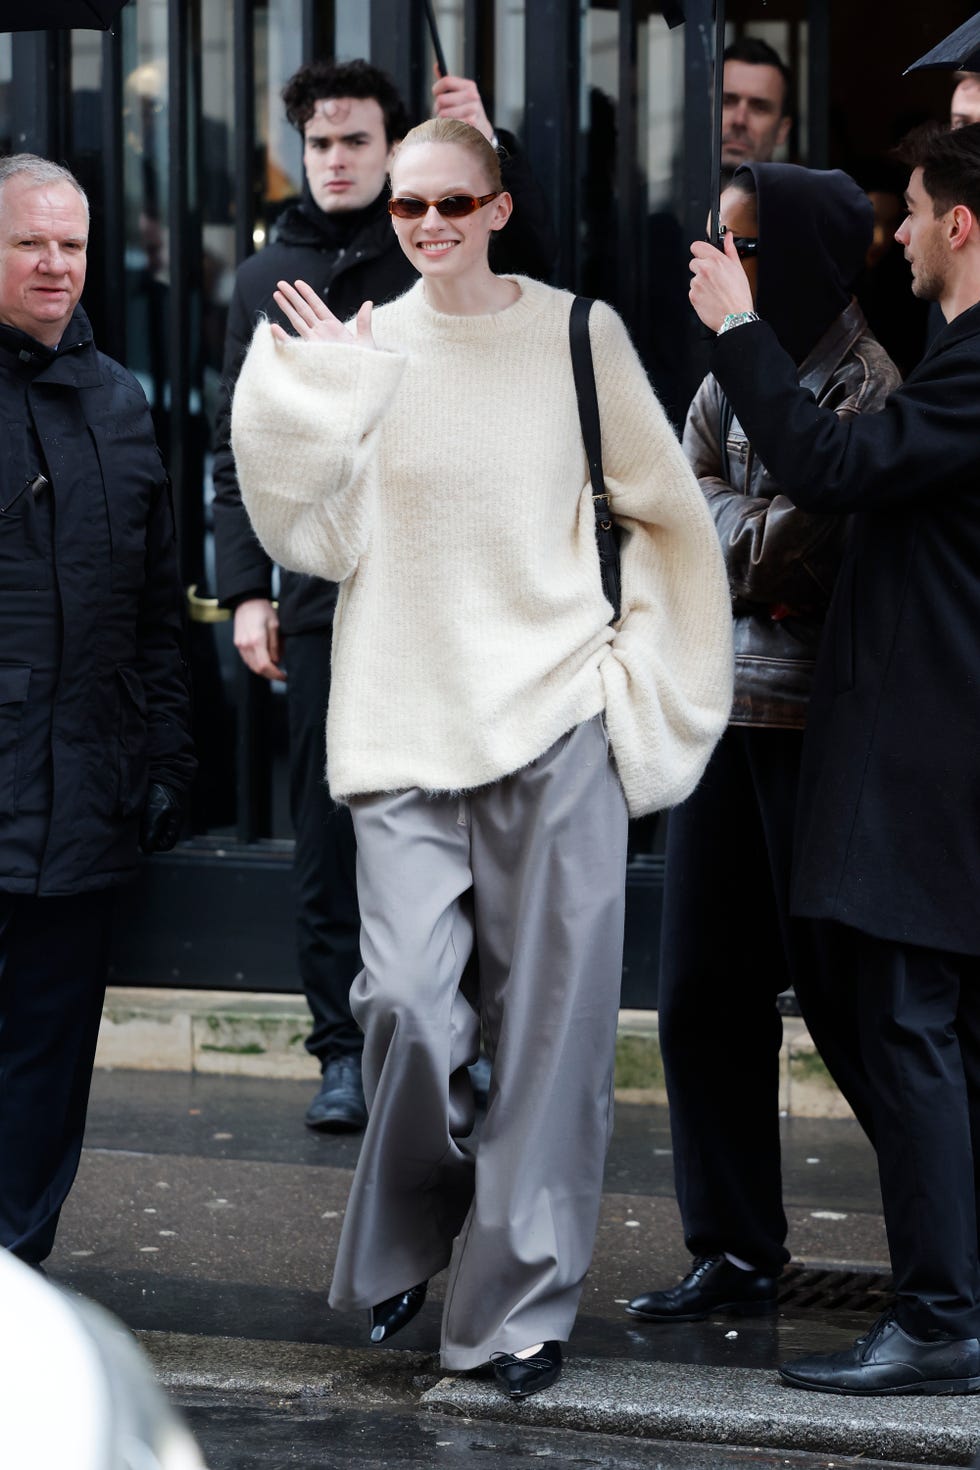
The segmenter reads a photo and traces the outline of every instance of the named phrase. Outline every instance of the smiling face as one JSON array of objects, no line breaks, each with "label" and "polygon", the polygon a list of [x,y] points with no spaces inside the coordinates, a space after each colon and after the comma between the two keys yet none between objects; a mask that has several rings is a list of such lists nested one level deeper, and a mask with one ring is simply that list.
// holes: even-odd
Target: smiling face
[{"label": "smiling face", "polygon": [[912,174],[905,195],[907,210],[906,217],[895,234],[895,239],[904,247],[904,254],[912,269],[912,289],[915,296],[925,300],[941,300],[946,287],[949,262],[949,252],[946,246],[944,224],[946,216],[936,217],[932,199],[924,187],[922,168],[916,168]]},{"label": "smiling face", "polygon": [[[513,208],[508,193],[502,193],[482,208],[462,218],[446,219],[432,205],[420,220],[392,219],[403,252],[415,268],[425,277],[461,280],[471,272],[482,274],[486,271],[490,236],[505,225]],[[392,170],[392,196],[438,201],[450,195],[468,194],[478,198],[492,192],[493,187],[475,155],[467,147],[446,143],[418,143],[398,151]]]},{"label": "smiling face", "polygon": [[0,188],[0,320],[25,332],[49,347],[58,345],[81,294],[85,279],[88,220],[84,200],[69,182],[38,183],[25,174],[15,174]]},{"label": "smiling face", "polygon": [[317,101],[313,115],[305,125],[303,162],[312,195],[317,205],[326,212],[341,212],[367,208],[383,190],[393,151],[386,134],[384,116],[380,104],[373,98],[330,98]]}]

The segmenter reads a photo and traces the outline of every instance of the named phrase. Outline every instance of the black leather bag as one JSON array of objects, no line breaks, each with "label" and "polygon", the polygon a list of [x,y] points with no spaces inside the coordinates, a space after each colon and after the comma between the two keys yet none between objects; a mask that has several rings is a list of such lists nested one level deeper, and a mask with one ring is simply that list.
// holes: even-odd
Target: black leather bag
[{"label": "black leather bag", "polygon": [[573,301],[569,322],[570,346],[582,436],[587,455],[592,483],[596,538],[604,593],[613,609],[612,622],[619,620],[621,609],[620,530],[614,523],[609,497],[605,487],[601,449],[601,431],[588,321],[593,302],[591,298],[577,297]]}]

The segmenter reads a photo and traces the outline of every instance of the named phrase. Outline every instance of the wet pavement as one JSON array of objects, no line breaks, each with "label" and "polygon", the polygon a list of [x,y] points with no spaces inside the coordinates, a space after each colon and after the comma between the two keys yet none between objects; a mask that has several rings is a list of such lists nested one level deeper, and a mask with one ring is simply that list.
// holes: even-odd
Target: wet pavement
[{"label": "wet pavement", "polygon": [[209,1399],[182,1396],[177,1401],[208,1458],[209,1470],[343,1470],[382,1470],[397,1466],[454,1467],[474,1461],[479,1470],[508,1470],[532,1458],[579,1470],[736,1470],[825,1470],[874,1465],[880,1470],[913,1470],[908,1464],[754,1449],[733,1449],[720,1446],[640,1441],[573,1431],[523,1429],[486,1423],[463,1423],[438,1416],[420,1416],[385,1410],[361,1413],[316,1410],[259,1403],[216,1405]]},{"label": "wet pavement", "polygon": [[[486,1384],[442,1378],[436,1356],[442,1289],[436,1277],[424,1310],[388,1349],[367,1351],[365,1314],[339,1315],[326,1308],[326,1291],[359,1138],[314,1135],[301,1124],[310,1089],[306,1083],[144,1072],[99,1072],[95,1079],[85,1155],[49,1265],[52,1275],[101,1303],[142,1334],[172,1392],[183,1396],[215,1470],[262,1467],[447,1463],[477,1453],[485,1470],[528,1456],[598,1466],[842,1465],[860,1448],[865,1463],[969,1464],[966,1446],[980,1442],[980,1400],[922,1406],[890,1418],[880,1434],[874,1416],[835,1438],[834,1418],[798,1406],[819,1397],[779,1389],[772,1368],[797,1352],[844,1346],[875,1317],[878,1302],[803,1305],[798,1290],[772,1318],[709,1321],[674,1329],[634,1323],[622,1310],[629,1295],[676,1280],[688,1267],[674,1198],[666,1111],[650,1105],[619,1105],[595,1256],[559,1390],[523,1405],[521,1417]],[[792,1251],[811,1268],[827,1263],[854,1267],[858,1284],[887,1264],[873,1156],[855,1123],[784,1118],[784,1187]],[[712,1428],[714,1406],[732,1384],[740,1385],[725,1433]],[[757,1419],[740,1424],[741,1400],[761,1395]],[[729,1446],[723,1450],[661,1441],[710,1440],[713,1432]],[[309,1383],[332,1385],[326,1398],[309,1404]],[[814,1457],[777,1449],[784,1442],[794,1450],[838,1451]],[[675,1413],[677,1399],[689,1401],[691,1412]],[[445,1442],[432,1436],[445,1418]],[[497,1437],[492,1419],[507,1420]]]},{"label": "wet pavement", "polygon": [[[58,1277],[107,1306],[133,1328],[354,1346],[365,1344],[362,1316],[329,1312],[325,1294],[360,1138],[313,1134],[301,1122],[309,1088],[301,1083],[142,1072],[99,1072],[95,1078],[83,1166],[65,1211],[51,1268]],[[718,1323],[680,1332],[627,1319],[622,1305],[639,1290],[673,1281],[688,1268],[674,1197],[666,1109],[636,1104],[618,1106],[594,1265],[586,1284],[571,1349],[592,1356],[650,1358],[769,1368],[801,1347],[820,1346],[829,1333],[834,1347],[868,1324],[867,1313],[744,1320],[734,1341]],[[882,1269],[887,1261],[872,1153],[855,1124],[821,1120],[784,1119],[785,1197],[794,1253],[811,1261],[848,1261]],[[436,1351],[442,1295],[440,1278],[434,1280],[423,1312],[398,1338],[398,1348]]]}]

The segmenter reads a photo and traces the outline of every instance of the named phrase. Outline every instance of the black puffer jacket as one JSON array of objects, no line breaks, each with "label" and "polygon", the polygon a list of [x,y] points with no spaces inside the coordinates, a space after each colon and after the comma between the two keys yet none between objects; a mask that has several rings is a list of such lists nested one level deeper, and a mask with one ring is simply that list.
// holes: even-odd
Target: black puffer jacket
[{"label": "black puffer jacket", "polygon": [[[718,530],[726,562],[733,605],[736,672],[732,724],[797,728],[804,727],[817,650],[843,551],[847,527],[846,517],[810,513],[791,503],[792,485],[777,485],[734,415],[715,377],[707,377],[689,410],[683,441],[685,453],[703,489]],[[799,382],[817,402],[844,418],[880,410],[901,379],[897,368],[872,334],[857,303],[850,299],[849,284],[861,267],[872,229],[871,205],[849,177],[838,171],[814,171],[790,165],[754,165],[759,215],[758,306],[798,365]]]},{"label": "black puffer jacket", "polygon": [[[287,210],[280,221],[274,242],[240,265],[228,314],[221,395],[215,428],[214,503],[217,595],[230,608],[250,597],[270,597],[272,565],[256,538],[241,500],[230,442],[231,396],[259,316],[263,315],[291,330],[272,298],[279,279],[307,281],[326,301],[331,311],[343,321],[354,315],[366,299],[380,305],[406,292],[419,277],[399,246],[387,209],[387,188],[370,207],[353,215],[324,215],[309,198]],[[513,217],[492,243],[491,263],[495,271],[547,278],[558,247],[548,205],[512,135],[500,134],[507,154],[502,163],[504,184],[515,200]],[[279,616],[283,632],[307,632],[330,627],[337,594],[336,585],[285,570],[281,575]]]},{"label": "black puffer jacket", "polygon": [[87,317],[77,308],[56,353],[9,327],[0,326],[0,393],[4,449],[0,468],[0,891],[61,896],[109,886],[129,878],[136,868],[139,819],[149,780],[161,781],[181,796],[194,776],[186,669],[181,648],[182,608],[170,495],[143,393],[131,374],[96,350]]}]

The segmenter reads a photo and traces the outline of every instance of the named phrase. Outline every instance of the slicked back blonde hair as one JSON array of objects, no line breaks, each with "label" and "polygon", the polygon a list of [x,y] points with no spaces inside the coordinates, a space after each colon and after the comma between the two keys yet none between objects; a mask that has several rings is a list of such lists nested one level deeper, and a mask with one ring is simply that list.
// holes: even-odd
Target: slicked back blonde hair
[{"label": "slicked back blonde hair", "polygon": [[393,164],[393,168],[404,151],[413,146],[424,144],[446,144],[460,147],[470,152],[478,162],[487,179],[491,190],[501,192],[503,188],[499,155],[482,132],[469,124],[458,119],[436,118],[428,120],[409,130],[398,146]]}]

